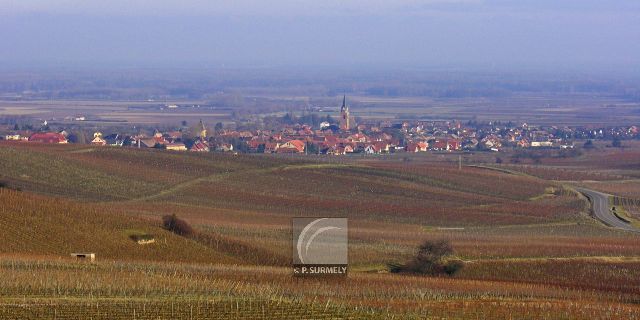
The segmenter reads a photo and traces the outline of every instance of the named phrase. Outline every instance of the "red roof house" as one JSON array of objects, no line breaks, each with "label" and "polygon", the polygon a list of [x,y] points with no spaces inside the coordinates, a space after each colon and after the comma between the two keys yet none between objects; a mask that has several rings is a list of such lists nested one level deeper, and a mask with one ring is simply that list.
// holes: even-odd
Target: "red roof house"
[{"label": "red roof house", "polygon": [[209,152],[210,149],[207,143],[206,142],[199,139],[193,143],[193,144],[190,149],[190,151],[199,152]]},{"label": "red roof house", "polygon": [[433,150],[448,151],[455,150],[459,150],[460,148],[460,143],[458,140],[452,139],[439,139],[434,142],[434,143],[432,147]]},{"label": "red roof house", "polygon": [[35,133],[33,134],[29,137],[29,141],[36,142],[54,144],[64,144],[68,143],[68,142],[64,135],[63,135],[59,133],[48,132],[46,133]]},{"label": "red roof house", "polygon": [[277,153],[301,153],[305,151],[305,144],[303,141],[297,140],[291,140],[279,146],[277,150]]}]

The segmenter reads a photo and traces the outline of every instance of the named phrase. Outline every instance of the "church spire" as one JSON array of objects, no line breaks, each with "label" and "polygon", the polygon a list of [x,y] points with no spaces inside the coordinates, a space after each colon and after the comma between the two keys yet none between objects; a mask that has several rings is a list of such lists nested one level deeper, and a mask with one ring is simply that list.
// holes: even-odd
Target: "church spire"
[{"label": "church spire", "polygon": [[346,93],[343,97],[343,101],[341,109],[341,129],[346,130],[350,130],[350,114],[348,106],[346,104]]},{"label": "church spire", "polygon": [[203,119],[200,119],[198,128],[197,128],[199,132],[198,133],[199,137],[203,140],[205,140],[207,135],[207,130],[202,120]]}]

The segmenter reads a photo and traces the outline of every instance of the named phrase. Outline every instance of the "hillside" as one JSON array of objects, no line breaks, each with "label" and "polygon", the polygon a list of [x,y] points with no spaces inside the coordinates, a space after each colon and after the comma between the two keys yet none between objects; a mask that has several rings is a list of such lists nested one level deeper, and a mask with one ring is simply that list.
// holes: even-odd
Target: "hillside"
[{"label": "hillside", "polygon": [[[47,256],[55,258],[68,258],[71,252],[96,252],[98,260],[136,260],[181,261],[229,263],[238,263],[240,260],[206,247],[192,240],[175,235],[161,228],[159,222],[130,216],[125,213],[61,199],[57,199],[4,189],[0,189],[0,236],[2,243],[0,247],[0,254],[11,255],[22,254],[30,256]],[[131,235],[151,235],[156,242],[148,245],[141,245],[131,239]]]},{"label": "hillside", "polygon": [[[584,206],[584,201],[567,192],[550,191],[551,184],[541,179],[472,167],[459,168],[443,162],[425,164],[351,160],[338,162],[329,161],[313,162],[293,158],[245,155],[178,153],[150,150],[0,143],[0,179],[8,188],[23,190],[24,195],[9,193],[14,207],[3,206],[4,211],[13,213],[23,207],[40,215],[32,215],[31,223],[61,238],[52,240],[58,251],[44,250],[36,240],[24,242],[14,238],[6,239],[18,243],[6,252],[27,252],[48,253],[84,250],[99,251],[101,256],[115,258],[285,265],[289,262],[290,218],[296,216],[345,216],[351,218],[352,240],[351,260],[356,263],[370,265],[405,257],[419,239],[430,235],[425,230],[436,227],[479,227],[560,223],[574,223],[585,219],[580,213]],[[175,236],[160,229],[160,216],[174,213],[196,227],[198,235],[187,239]],[[136,230],[157,235],[159,242],[170,247],[162,250],[160,245],[141,246],[130,240],[127,234]],[[406,235],[383,233],[391,225],[406,231]],[[21,222],[8,214],[7,227]],[[41,206],[35,208],[30,197],[39,197]],[[29,229],[16,229],[16,234],[31,233]],[[460,243],[461,252],[466,255],[465,244]],[[93,237],[91,242],[83,237]]]},{"label": "hillside", "polygon": [[[17,144],[0,144],[0,178],[11,187],[48,195],[62,196],[82,201],[134,205],[138,203],[165,203],[175,205],[203,207],[289,216],[304,215],[336,215],[373,220],[390,220],[435,225],[471,225],[528,224],[571,219],[579,206],[573,198],[563,196],[550,197],[537,201],[530,200],[544,194],[552,184],[540,179],[470,167],[459,168],[446,163],[438,163],[422,166],[409,163],[401,164],[362,163],[355,160],[340,164],[331,161],[313,162],[291,158],[245,155],[177,153],[134,149],[46,146],[24,146]],[[552,214],[546,212],[549,207],[564,208]]]},{"label": "hillside", "polygon": [[[127,230],[144,229],[159,235],[168,234],[159,228],[161,215],[176,214],[195,226],[199,235],[187,240],[177,237],[171,238],[191,248],[180,252],[173,260],[191,259],[187,251],[211,250],[213,259],[201,254],[197,261],[227,261],[215,257],[218,251],[234,257],[235,262],[286,265],[289,255],[289,217],[306,215],[315,216],[345,216],[351,218],[353,231],[352,260],[367,264],[378,263],[405,256],[419,239],[430,235],[424,230],[437,227],[461,227],[472,228],[497,226],[589,223],[582,214],[585,203],[573,194],[542,179],[473,167],[459,167],[445,162],[351,160],[335,162],[328,157],[317,163],[295,158],[245,155],[178,153],[155,150],[1,143],[0,180],[10,188],[32,193],[53,204],[39,207],[55,214],[69,210],[56,208],[64,205],[78,208],[71,217],[63,217],[68,227],[77,220],[87,226],[110,225],[120,230],[103,236],[103,245],[120,249],[117,253],[105,247],[100,255],[133,258],[154,257],[153,253],[139,253],[157,249],[141,248],[123,234]],[[110,224],[81,220],[83,211],[98,213],[91,218],[110,219]],[[406,235],[383,233],[391,225],[406,231]],[[460,242],[461,253],[473,256],[477,248],[467,253],[466,242]],[[82,236],[57,231],[71,240]],[[23,250],[28,251],[33,244],[22,242]],[[167,258],[174,253],[162,251]],[[26,207],[34,205],[24,199]],[[49,197],[65,198],[53,201]],[[493,249],[485,248],[488,255]]]},{"label": "hillside", "polygon": [[[11,284],[0,288],[0,317],[37,317],[77,318],[79,308],[95,319],[132,318],[173,318],[176,313],[252,319],[293,317],[330,318],[465,318],[472,314],[480,318],[552,318],[607,319],[613,313],[627,319],[639,315],[637,271],[640,254],[640,236],[604,227],[587,215],[586,201],[558,183],[511,171],[465,166],[430,156],[391,159],[359,158],[302,158],[248,155],[177,153],[155,150],[0,143],[0,257],[0,282]],[[341,281],[302,280],[292,277],[289,268],[291,249],[291,216],[348,216],[350,277]],[[408,260],[423,240],[449,239],[459,259],[465,261],[464,270],[452,277],[422,277],[387,273],[387,263]],[[196,233],[180,237],[161,228],[161,215],[174,214],[192,224]],[[85,250],[97,253],[97,264],[76,263],[68,253]],[[154,236],[154,244],[139,245],[129,237],[142,234]]]}]

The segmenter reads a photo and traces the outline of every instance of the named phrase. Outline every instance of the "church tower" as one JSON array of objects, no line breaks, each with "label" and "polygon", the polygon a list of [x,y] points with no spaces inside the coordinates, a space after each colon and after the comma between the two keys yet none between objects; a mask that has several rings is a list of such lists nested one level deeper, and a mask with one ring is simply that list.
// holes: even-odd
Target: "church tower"
[{"label": "church tower", "polygon": [[341,119],[340,123],[341,125],[341,129],[346,131],[350,130],[350,113],[349,108],[346,104],[346,95],[343,96],[343,101],[341,109]]},{"label": "church tower", "polygon": [[207,129],[201,119],[197,128],[199,137],[204,141],[206,140],[207,134]]}]

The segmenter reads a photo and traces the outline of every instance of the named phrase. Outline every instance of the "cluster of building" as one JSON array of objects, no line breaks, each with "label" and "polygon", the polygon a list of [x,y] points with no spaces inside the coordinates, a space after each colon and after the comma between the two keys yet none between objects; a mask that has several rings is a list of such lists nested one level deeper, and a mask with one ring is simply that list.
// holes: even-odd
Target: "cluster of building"
[{"label": "cluster of building", "polygon": [[552,148],[567,149],[574,148],[576,140],[601,139],[635,139],[640,138],[638,128],[634,126],[604,129],[540,127],[523,124],[517,126],[492,123],[478,124],[449,121],[421,121],[393,123],[389,121],[359,124],[350,130],[346,128],[346,121],[342,121],[340,128],[328,123],[322,123],[318,129],[306,124],[289,125],[277,132],[225,130],[219,133],[215,140],[228,141],[240,141],[245,143],[246,152],[269,153],[314,153],[338,155],[353,153],[378,154],[403,152],[452,151],[475,150],[500,152],[506,149],[529,148]]},{"label": "cluster of building", "polygon": [[[188,151],[206,152],[211,151],[261,153],[296,153],[341,155],[353,153],[376,154],[406,152],[477,150],[496,151],[517,148],[573,148],[575,140],[598,139],[636,139],[640,137],[638,126],[600,127],[550,127],[530,126],[525,123],[516,125],[512,123],[478,123],[471,121],[464,124],[458,121],[412,121],[395,122],[387,121],[355,123],[344,97],[338,123],[322,122],[316,127],[305,123],[284,125],[277,130],[256,130],[252,131],[220,130],[210,136],[201,120],[193,135],[180,130],[162,133],[157,131],[152,135],[123,135],[115,133],[104,135],[100,132],[95,132],[91,144],[102,146],[126,146],[142,148],[159,148],[176,151]],[[38,132],[25,137],[17,133],[10,133],[5,136],[5,140],[25,140],[44,143],[68,143],[67,134],[64,130],[59,132]]]}]

